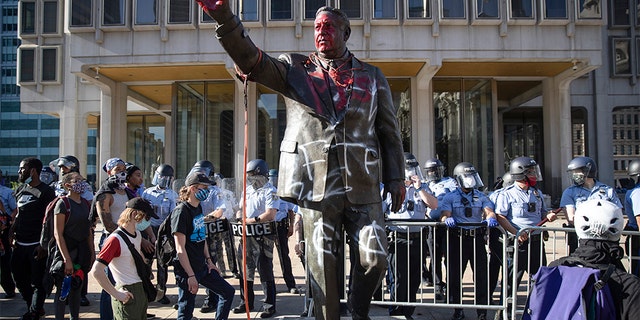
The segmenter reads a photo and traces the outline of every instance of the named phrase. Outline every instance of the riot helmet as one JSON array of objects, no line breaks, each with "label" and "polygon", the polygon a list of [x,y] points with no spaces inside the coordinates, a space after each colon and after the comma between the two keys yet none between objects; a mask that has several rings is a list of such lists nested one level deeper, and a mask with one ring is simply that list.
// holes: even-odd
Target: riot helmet
[{"label": "riot helmet", "polygon": [[170,187],[172,182],[174,178],[174,171],[173,167],[167,164],[160,164],[155,171],[154,176],[152,180],[152,184],[157,186],[163,189],[166,189]]},{"label": "riot helmet", "polygon": [[471,163],[467,162],[462,162],[455,166],[453,171],[453,175],[454,179],[458,182],[459,186],[466,189],[478,189],[484,187],[483,183],[476,169]]},{"label": "riot helmet", "polygon": [[61,168],[62,171],[61,167],[65,167],[69,170],[66,172],[79,172],[79,165],[80,167],[79,161],[75,156],[69,155],[67,155],[54,160],[56,162],[55,167]]},{"label": "riot helmet", "polygon": [[506,172],[502,177],[502,188],[505,188],[511,186],[516,181],[512,178],[512,174],[508,172]]},{"label": "riot helmet", "polygon": [[53,182],[57,180],[57,176],[56,172],[49,167],[47,166],[43,166],[43,167],[40,174],[40,179],[44,184],[49,185]]},{"label": "riot helmet", "polygon": [[629,176],[634,177],[640,177],[640,159],[636,159],[629,162],[629,163],[627,168]]},{"label": "riot helmet", "polygon": [[190,173],[194,172],[195,171],[200,171],[204,173],[208,176],[210,180],[214,180],[215,169],[213,163],[207,160],[200,160],[195,163],[190,171]]},{"label": "riot helmet", "polygon": [[406,152],[404,153],[405,163],[405,180],[410,181],[412,176],[418,176],[421,182],[423,179],[422,173],[420,167],[419,168],[419,163],[413,154]]},{"label": "riot helmet", "polygon": [[542,177],[539,166],[536,161],[529,157],[517,157],[511,161],[509,173],[511,174],[511,178],[515,181],[524,181],[530,186],[535,186],[538,181],[542,181]]},{"label": "riot helmet", "polygon": [[588,157],[576,157],[570,161],[567,167],[567,170],[569,178],[574,184],[580,186],[584,184],[587,177],[595,179],[597,175],[597,166],[595,162],[592,158]]},{"label": "riot helmet", "polygon": [[425,163],[424,167],[427,181],[431,182],[432,181],[437,181],[441,180],[444,176],[444,165],[439,159],[435,158],[429,158]]},{"label": "riot helmet", "polygon": [[265,160],[261,159],[254,159],[247,163],[247,167],[246,171],[247,173],[251,173],[254,175],[261,175],[267,177],[269,173],[268,165],[267,164]]}]

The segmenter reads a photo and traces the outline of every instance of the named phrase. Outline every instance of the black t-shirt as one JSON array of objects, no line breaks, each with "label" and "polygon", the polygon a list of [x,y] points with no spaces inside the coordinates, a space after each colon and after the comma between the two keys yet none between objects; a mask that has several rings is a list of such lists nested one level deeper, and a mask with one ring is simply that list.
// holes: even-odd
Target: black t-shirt
[{"label": "black t-shirt", "polygon": [[[206,268],[206,262],[204,254],[204,249],[206,242],[206,231],[204,221],[204,217],[201,206],[194,207],[186,202],[181,202],[173,211],[171,215],[171,234],[178,232],[184,234],[186,238],[185,247],[188,258],[192,269],[196,273]],[[185,275],[182,267],[176,255],[174,266],[177,271]]]},{"label": "black t-shirt", "polygon": [[[91,224],[88,218],[90,206],[86,200],[81,199],[80,204],[69,198],[70,214],[64,228],[64,236],[67,243],[69,239],[76,242],[85,241],[88,237]],[[59,200],[56,205],[54,212],[56,214],[65,214],[67,209],[63,200]]]},{"label": "black t-shirt", "polygon": [[17,189],[16,196],[18,211],[15,223],[15,237],[16,241],[25,244],[34,244],[39,242],[42,229],[43,220],[46,208],[49,203],[55,199],[55,190],[42,182],[38,186],[32,187],[28,184],[24,184]]}]

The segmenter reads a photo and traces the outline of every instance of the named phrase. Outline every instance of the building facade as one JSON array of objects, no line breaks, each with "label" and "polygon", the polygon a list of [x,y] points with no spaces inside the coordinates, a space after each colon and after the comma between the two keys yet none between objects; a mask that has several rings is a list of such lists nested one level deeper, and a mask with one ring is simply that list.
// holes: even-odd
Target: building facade
[{"label": "building facade", "polygon": [[[544,191],[556,200],[569,182],[565,172],[566,165],[573,156],[588,155],[598,161],[601,180],[612,185],[622,176],[627,161],[638,156],[637,116],[640,105],[638,50],[640,46],[638,0],[300,0],[231,0],[232,7],[243,21],[256,45],[273,57],[285,52],[313,53],[313,20],[318,6],[329,5],[343,9],[351,17],[352,33],[347,45],[357,58],[380,67],[390,82],[405,149],[422,161],[437,155],[451,170],[459,161],[470,161],[479,169],[486,186],[502,175],[510,159],[524,155],[534,157],[544,169]],[[176,166],[178,178],[185,176],[195,160],[209,159],[225,177],[240,177],[243,166],[245,109],[248,115],[248,158],[265,158],[271,167],[277,167],[280,143],[286,126],[284,99],[268,89],[251,82],[246,89],[235,77],[233,64],[213,35],[215,25],[192,0],[25,0],[20,2],[18,30],[21,42],[18,52],[18,80],[22,112],[58,115],[60,121],[60,154],[88,154],[86,132],[97,129],[96,164],[116,155],[143,167],[149,180],[156,165],[165,162]]]}]

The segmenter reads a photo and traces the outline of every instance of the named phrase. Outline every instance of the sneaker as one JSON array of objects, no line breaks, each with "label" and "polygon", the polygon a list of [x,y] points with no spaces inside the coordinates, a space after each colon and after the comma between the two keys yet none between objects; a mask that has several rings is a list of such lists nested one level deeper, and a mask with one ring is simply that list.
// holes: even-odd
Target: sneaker
[{"label": "sneaker", "polygon": [[289,291],[289,293],[294,294],[299,294],[300,292],[298,288],[294,287],[288,289]]},{"label": "sneaker", "polygon": [[157,316],[154,314],[146,313],[146,318],[149,319],[153,319]]},{"label": "sneaker", "polygon": [[263,308],[263,311],[260,313],[260,317],[263,318],[269,318],[273,316],[276,312],[275,308]]},{"label": "sneaker", "polygon": [[200,312],[203,313],[209,313],[215,310],[214,306],[207,304],[209,303],[204,303],[200,309]]},{"label": "sneaker", "polygon": [[[232,310],[234,314],[246,313],[244,312],[246,312],[245,304],[240,304]],[[249,308],[249,311],[253,311],[253,307],[251,305]]]},{"label": "sneaker", "polygon": [[452,320],[460,320],[465,318],[465,316],[463,310],[456,310],[453,315],[451,319]]},{"label": "sneaker", "polygon": [[178,304],[174,304],[173,307],[175,310],[178,310],[179,308]]},{"label": "sneaker", "polygon": [[83,296],[81,297],[80,306],[90,306],[91,304],[89,300],[86,296]]},{"label": "sneaker", "polygon": [[169,299],[166,295],[164,296],[160,299],[157,301],[161,304],[165,305],[170,304],[170,300]]},{"label": "sneaker", "polygon": [[446,297],[444,293],[444,287],[443,287],[440,285],[436,285],[435,288],[435,298],[436,302],[444,302],[446,301]]}]

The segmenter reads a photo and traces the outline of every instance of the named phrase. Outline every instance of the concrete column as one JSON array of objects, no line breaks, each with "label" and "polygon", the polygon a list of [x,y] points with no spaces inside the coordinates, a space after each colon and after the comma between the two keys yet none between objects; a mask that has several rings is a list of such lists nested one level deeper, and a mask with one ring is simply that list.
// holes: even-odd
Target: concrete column
[{"label": "concrete column", "polygon": [[110,92],[103,90],[101,94],[100,121],[100,140],[99,161],[97,170],[100,176],[99,181],[105,180],[106,174],[102,170],[102,166],[107,159],[114,157],[126,158],[127,124],[127,86],[120,83],[116,83],[111,88]]},{"label": "concrete column", "polygon": [[411,146],[414,154],[420,162],[421,168],[424,164],[424,161],[435,156],[435,132],[434,127],[435,119],[433,102],[432,81],[433,77],[439,68],[439,66],[430,66],[428,61],[412,82],[412,133]]},{"label": "concrete column", "polygon": [[568,187],[568,183],[565,178],[566,174],[566,165],[572,158],[571,121],[570,81],[566,80],[560,80],[556,78],[548,78],[542,81],[543,89],[543,108],[544,138],[545,159],[543,165],[543,176],[545,184],[546,192],[550,194],[553,200],[559,200],[565,187]]},{"label": "concrete column", "polygon": [[67,77],[65,82],[64,95],[64,104],[59,112],[60,126],[60,135],[59,156],[72,155],[78,158],[80,163],[80,171],[86,178],[87,170],[87,134],[88,126],[87,119],[88,115],[80,108],[77,96],[78,84],[79,78],[72,74]]}]

